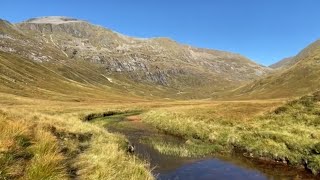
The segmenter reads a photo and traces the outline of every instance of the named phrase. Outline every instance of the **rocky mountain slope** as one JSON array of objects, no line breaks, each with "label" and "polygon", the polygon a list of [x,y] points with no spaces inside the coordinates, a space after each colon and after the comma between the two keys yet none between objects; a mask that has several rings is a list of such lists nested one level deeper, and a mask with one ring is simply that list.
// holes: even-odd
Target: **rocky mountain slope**
[{"label": "rocky mountain slope", "polygon": [[160,38],[142,39],[129,37],[102,27],[91,24],[85,21],[64,17],[45,17],[41,18],[34,18],[15,25],[3,20],[0,21],[0,52],[15,54],[16,58],[23,58],[53,71],[70,81],[95,86],[107,86],[118,90],[134,92],[140,95],[154,95],[162,97],[191,97],[198,98],[207,97],[212,94],[236,87],[242,84],[262,77],[269,73],[271,69],[259,65],[240,55],[228,52],[196,48],[178,43],[168,38]]},{"label": "rocky mountain slope", "polygon": [[286,68],[254,82],[246,85],[233,91],[230,93],[237,97],[242,98],[276,98],[298,96],[313,92],[320,89],[320,39],[307,47],[289,61],[291,65],[285,66]]}]

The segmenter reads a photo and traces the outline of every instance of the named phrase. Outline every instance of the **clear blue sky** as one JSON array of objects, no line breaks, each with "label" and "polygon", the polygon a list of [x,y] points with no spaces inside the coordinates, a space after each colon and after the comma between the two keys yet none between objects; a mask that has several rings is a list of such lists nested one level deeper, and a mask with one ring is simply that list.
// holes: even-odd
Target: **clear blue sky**
[{"label": "clear blue sky", "polygon": [[297,53],[303,48],[320,37],[320,0],[112,0],[53,0],[49,1],[39,0],[2,0],[0,4],[0,18],[8,20],[12,22],[19,22],[32,17],[57,15],[74,17],[87,20],[95,24],[110,28],[124,34],[139,37],[153,37],[158,36],[171,38],[179,42],[201,47],[224,50],[240,53],[261,64],[269,65],[285,57],[291,56]]}]

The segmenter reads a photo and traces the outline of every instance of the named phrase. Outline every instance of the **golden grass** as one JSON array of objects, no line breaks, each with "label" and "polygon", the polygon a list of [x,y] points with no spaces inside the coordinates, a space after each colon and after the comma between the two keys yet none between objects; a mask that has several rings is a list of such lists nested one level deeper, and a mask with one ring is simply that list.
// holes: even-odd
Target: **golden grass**
[{"label": "golden grass", "polygon": [[[198,139],[215,145],[218,152],[242,151],[253,157],[279,161],[293,165],[301,165],[305,164],[313,173],[317,174],[320,169],[318,150],[319,146],[320,123],[319,114],[320,110],[319,103],[319,93],[311,96],[307,96],[293,102],[289,102],[280,108],[274,108],[283,103],[280,102],[272,102],[267,104],[256,102],[252,103],[246,102],[219,103],[214,105],[184,106],[167,108],[162,108],[149,111],[143,115],[143,121],[152,125],[166,132],[189,139]],[[162,146],[157,148],[167,150],[171,147]],[[178,151],[175,147],[172,147],[173,150]]]},{"label": "golden grass", "polygon": [[42,129],[36,129],[34,133],[35,133],[34,141],[34,145],[30,147],[31,152],[33,153],[33,157],[30,162],[26,170],[26,179],[50,179],[55,180],[53,179],[60,180],[67,179],[68,177],[65,167],[65,158],[60,152],[59,145],[56,138],[49,132]]},{"label": "golden grass", "polygon": [[0,140],[0,179],[11,178],[17,178],[23,175],[24,162],[24,158],[16,158],[19,154],[23,155],[26,151],[24,147],[22,147],[18,140],[19,137],[23,137],[27,139],[31,134],[30,130],[28,125],[23,123],[15,123],[7,119],[6,115],[1,113],[0,118],[0,133],[1,131]]},{"label": "golden grass", "polygon": [[[33,179],[40,177],[49,177],[53,179],[70,179],[70,170],[75,170],[75,176],[80,179],[153,179],[149,164],[125,153],[125,137],[113,134],[97,124],[82,121],[83,117],[89,114],[109,111],[120,112],[136,110],[143,110],[147,112],[143,116],[143,121],[148,123],[162,130],[191,139],[200,139],[206,142],[214,143],[215,146],[202,146],[203,153],[223,150],[231,151],[232,147],[236,146],[257,156],[261,155],[280,160],[293,154],[285,149],[283,142],[291,142],[292,147],[298,148],[315,143],[300,144],[289,140],[296,139],[302,142],[310,137],[300,135],[312,131],[312,137],[320,137],[319,131],[306,124],[291,124],[287,127],[284,121],[274,120],[266,118],[257,118],[261,116],[268,117],[268,112],[272,112],[278,107],[284,104],[283,100],[243,101],[211,101],[207,100],[189,101],[143,101],[121,99],[122,103],[99,100],[88,100],[80,102],[68,101],[59,101],[35,99],[13,95],[0,94],[1,97],[7,97],[0,100],[2,112],[0,114],[1,130],[7,129],[9,136],[2,136],[0,149],[4,149],[12,144],[9,137],[16,137],[15,133],[24,134],[31,139],[32,144],[23,150],[33,155],[32,157],[14,165],[7,161],[0,175],[10,175],[11,170],[15,177],[26,177]],[[188,144],[182,147],[175,147],[169,144],[156,143],[157,149],[166,153],[187,156],[195,156],[199,155],[195,146]],[[319,165],[317,157],[308,156],[310,161],[308,165],[314,169]],[[15,130],[8,129],[5,125],[8,121],[15,123],[9,126]],[[88,137],[85,141],[79,140],[79,136]],[[301,157],[289,159],[293,163]],[[311,119],[307,113],[301,116]],[[291,123],[289,115],[285,120]],[[56,128],[56,134],[52,131],[52,127]],[[21,169],[16,173],[13,169]],[[298,132],[297,136],[291,135]]]},{"label": "golden grass", "polygon": [[67,175],[64,164],[64,158],[59,151],[58,143],[54,136],[38,125],[21,118],[13,116],[9,113],[1,112],[0,121],[0,129],[1,133],[0,140],[0,177],[6,179],[6,178],[41,179],[45,178],[50,179],[66,179]]},{"label": "golden grass", "polygon": [[[112,134],[108,132],[103,128],[82,120],[84,116],[94,112],[117,111],[125,111],[129,108],[118,107],[109,105],[104,103],[103,107],[99,107],[103,103],[99,102],[97,104],[89,102],[83,103],[65,102],[31,99],[14,96],[7,96],[12,99],[12,104],[2,106],[2,110],[0,122],[0,129],[5,131],[6,136],[1,136],[0,149],[5,149],[11,145],[13,137],[20,136],[21,134],[30,136],[32,145],[25,150],[32,154],[32,158],[26,160],[22,163],[23,167],[17,167],[20,171],[18,176],[28,179],[69,179],[71,175],[69,170],[75,170],[77,178],[82,179],[153,179],[148,163],[142,161],[134,157],[127,154],[125,150],[125,137]],[[8,169],[15,166],[12,164],[8,164],[8,161],[3,161],[5,169],[1,171],[0,175],[11,177],[10,172],[7,173]],[[9,121],[7,115],[11,119],[19,119],[19,121]],[[11,161],[16,163],[17,160]],[[8,122],[12,122],[5,126]],[[80,138],[88,138],[83,140]]]},{"label": "golden grass", "polygon": [[[69,178],[64,174],[69,171],[69,166],[77,170],[77,177],[81,179],[153,179],[148,164],[137,159],[125,153],[124,145],[125,139],[121,136],[112,134],[108,132],[103,128],[88,122],[82,122],[83,117],[89,114],[108,111],[121,112],[129,110],[135,110],[144,109],[144,110],[161,108],[177,110],[194,109],[198,106],[199,114],[214,114],[214,108],[221,108],[229,106],[228,109],[233,109],[234,113],[233,116],[240,116],[240,114],[245,114],[248,105],[252,110],[252,114],[261,112],[279,103],[278,101],[272,102],[261,102],[261,106],[255,107],[255,102],[223,102],[201,101],[137,101],[125,100],[125,96],[121,99],[122,105],[117,102],[100,100],[94,100],[78,102],[68,101],[58,101],[37,99],[6,94],[0,94],[1,98],[0,102],[2,105],[1,109],[13,119],[18,119],[25,122],[27,131],[33,129],[32,141],[34,145],[28,149],[38,152],[39,156],[34,156],[28,163],[28,168],[23,174],[33,178],[41,173],[33,170],[40,169],[44,172],[49,169],[53,172],[57,172],[57,178]],[[66,134],[75,134],[80,135],[91,134],[91,140],[84,142],[80,142],[76,139],[70,139],[65,140],[55,136],[50,130],[51,127],[55,127],[57,131]],[[41,166],[41,158],[58,160],[62,166],[53,166],[47,165]],[[68,150],[64,155],[58,152],[66,146]],[[86,147],[83,151],[79,151],[80,146]],[[29,165],[32,162],[36,163],[33,166]],[[52,156],[46,155],[46,152],[50,153]],[[46,172],[47,175],[50,176],[50,172]]]},{"label": "golden grass", "polygon": [[293,57],[292,61],[297,62],[289,67],[271,74],[266,77],[247,84],[243,86],[230,91],[220,96],[224,99],[228,98],[235,99],[263,99],[293,97],[299,97],[312,92],[319,91],[320,87],[320,69],[319,63],[320,57],[320,41],[318,40],[301,51],[297,56]]}]

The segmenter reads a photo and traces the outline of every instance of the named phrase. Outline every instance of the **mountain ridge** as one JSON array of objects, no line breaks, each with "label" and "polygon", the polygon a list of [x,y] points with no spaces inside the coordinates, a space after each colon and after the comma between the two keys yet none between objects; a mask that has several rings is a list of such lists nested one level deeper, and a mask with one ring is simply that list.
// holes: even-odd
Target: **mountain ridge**
[{"label": "mountain ridge", "polygon": [[296,62],[294,60],[294,56],[292,57],[285,58],[269,66],[271,68],[276,69],[280,69],[287,68],[295,64]]},{"label": "mountain ridge", "polygon": [[229,97],[231,93],[233,97],[249,99],[252,98],[260,98],[265,99],[272,98],[293,97],[300,96],[320,90],[320,39],[315,41],[302,50],[295,56],[288,60],[289,62],[286,64],[281,65],[281,61],[280,63],[279,70],[263,78],[254,81],[236,89],[229,92]]},{"label": "mountain ridge", "polygon": [[[80,61],[85,61],[97,68],[101,76],[105,76],[114,80],[135,86],[156,86],[161,89],[167,89],[168,94],[173,97],[179,96],[180,97],[208,97],[212,94],[218,93],[264,76],[272,71],[271,69],[257,64],[245,57],[241,55],[224,51],[198,48],[183,44],[167,38],[157,38],[143,39],[130,37],[100,26],[93,25],[85,21],[67,17],[56,16],[52,17],[33,18],[10,26],[15,27],[17,32],[9,30],[5,32],[0,30],[0,34],[5,34],[0,40],[0,47],[6,47],[1,50],[8,53],[15,53],[39,63],[47,63],[51,64],[65,62],[70,64]],[[80,80],[75,76],[68,74],[66,77],[76,81]],[[66,67],[60,67],[61,71],[65,72]],[[91,80],[94,77],[84,77]],[[73,69],[79,72],[80,69]]]}]

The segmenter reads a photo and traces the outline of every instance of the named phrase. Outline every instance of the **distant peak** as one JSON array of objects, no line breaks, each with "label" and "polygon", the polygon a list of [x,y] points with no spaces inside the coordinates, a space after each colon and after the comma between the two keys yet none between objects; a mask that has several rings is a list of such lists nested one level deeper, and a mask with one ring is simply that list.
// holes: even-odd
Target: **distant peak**
[{"label": "distant peak", "polygon": [[7,23],[5,24],[10,24],[10,22],[6,20],[0,18],[0,22]]},{"label": "distant peak", "polygon": [[43,17],[33,18],[26,21],[25,22],[25,23],[29,23],[44,24],[57,24],[70,23],[79,22],[83,22],[85,21],[73,18],[61,16],[46,16],[48,17]]}]

